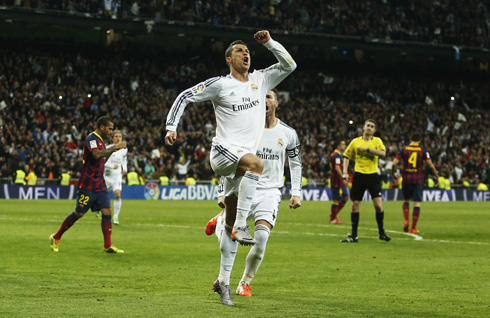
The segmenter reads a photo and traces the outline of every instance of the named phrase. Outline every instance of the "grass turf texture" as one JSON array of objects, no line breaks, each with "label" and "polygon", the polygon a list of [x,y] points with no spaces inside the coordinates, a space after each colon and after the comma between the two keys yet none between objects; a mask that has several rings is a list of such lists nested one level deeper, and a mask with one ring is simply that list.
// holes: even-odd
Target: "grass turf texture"
[{"label": "grass turf texture", "polygon": [[218,275],[220,254],[216,236],[207,237],[203,231],[207,221],[219,211],[214,201],[137,201],[123,200],[120,225],[113,227],[113,243],[127,253],[120,255],[104,253],[100,221],[90,212],[65,233],[60,243],[60,253],[50,251],[48,239],[74,207],[75,200],[42,200],[36,201],[0,200],[0,317],[9,317],[237,317],[487,317],[490,311],[489,218],[490,203],[478,202],[423,203],[419,226],[421,241],[403,232],[402,202],[385,202],[385,227],[393,240],[388,243],[377,239],[376,222],[371,202],[362,202],[358,245],[338,242],[350,231],[350,203],[339,213],[344,225],[328,225],[331,202],[304,202],[299,210],[289,210],[286,202],[282,202],[278,223],[271,235],[263,264],[252,284],[254,297],[240,297],[233,293],[243,272],[246,254],[250,248],[240,246],[231,279],[232,297],[236,305],[232,307],[220,305],[219,296],[211,291],[211,285]]}]

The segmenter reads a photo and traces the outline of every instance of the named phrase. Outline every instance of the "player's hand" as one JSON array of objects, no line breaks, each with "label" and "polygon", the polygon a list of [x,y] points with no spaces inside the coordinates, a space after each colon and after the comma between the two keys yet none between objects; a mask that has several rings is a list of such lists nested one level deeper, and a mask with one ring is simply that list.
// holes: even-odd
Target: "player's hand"
[{"label": "player's hand", "polygon": [[261,31],[257,31],[259,32],[255,33],[254,37],[257,41],[258,42],[264,44],[268,42],[271,38],[269,33],[267,30],[263,30]]},{"label": "player's hand", "polygon": [[358,153],[365,152],[367,152],[367,149],[369,148],[365,147],[358,147],[357,150]]},{"label": "player's hand", "polygon": [[439,179],[437,176],[434,181],[435,183],[434,182],[434,187],[437,188],[439,187]]},{"label": "player's hand", "polygon": [[126,148],[127,146],[126,142],[121,142],[115,145],[114,146],[115,149],[118,150]]},{"label": "player's hand", "polygon": [[177,136],[177,135],[176,131],[168,131],[165,137],[165,141],[166,145],[171,146],[175,143]]},{"label": "player's hand", "polygon": [[220,208],[225,208],[224,197],[225,196],[220,196],[218,197],[218,201],[217,203]]},{"label": "player's hand", "polygon": [[124,175],[128,174],[127,173],[127,171],[123,170],[122,173]]},{"label": "player's hand", "polygon": [[290,200],[289,205],[290,209],[295,209],[301,207],[301,200],[299,196],[292,196]]},{"label": "player's hand", "polygon": [[342,176],[343,180],[345,180],[345,181],[349,179],[349,174],[348,173],[344,173]]}]

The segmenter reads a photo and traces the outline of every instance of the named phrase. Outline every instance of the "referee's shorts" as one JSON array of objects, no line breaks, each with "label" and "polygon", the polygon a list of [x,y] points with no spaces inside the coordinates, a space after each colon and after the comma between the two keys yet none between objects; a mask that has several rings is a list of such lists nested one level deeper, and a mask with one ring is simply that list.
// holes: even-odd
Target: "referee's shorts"
[{"label": "referee's shorts", "polygon": [[370,174],[366,174],[355,172],[353,179],[352,187],[351,192],[351,201],[362,201],[365,191],[368,190],[372,198],[381,197],[381,176],[376,173]]}]

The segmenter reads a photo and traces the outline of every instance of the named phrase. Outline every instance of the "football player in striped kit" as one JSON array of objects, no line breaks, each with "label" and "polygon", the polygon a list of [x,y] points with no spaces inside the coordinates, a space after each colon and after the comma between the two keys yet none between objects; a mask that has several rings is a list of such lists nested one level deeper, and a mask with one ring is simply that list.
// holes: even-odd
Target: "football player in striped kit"
[{"label": "football player in striped kit", "polygon": [[[245,270],[236,290],[237,294],[243,296],[252,296],[250,284],[262,262],[270,232],[276,223],[281,196],[281,189],[284,184],[284,165],[287,155],[289,162],[292,185],[289,207],[295,209],[301,206],[301,187],[302,167],[299,140],[295,130],[287,125],[276,117],[275,112],[278,105],[277,90],[271,90],[266,95],[267,108],[265,129],[257,150],[257,156],[264,161],[264,169],[259,181],[248,218],[253,218],[255,225],[255,237],[256,243],[249,252],[247,256]],[[232,241],[228,234],[232,229],[225,222],[229,215],[233,216],[236,208],[238,184],[226,179],[219,195],[226,198],[226,214],[220,213],[208,222],[206,229],[207,236],[216,233],[222,253],[222,260],[218,279],[213,286],[214,290],[218,292],[219,286],[218,282],[225,277],[230,276],[238,245],[237,243]]]},{"label": "football player in striped kit", "polygon": [[111,243],[112,225],[111,220],[112,216],[110,198],[104,178],[104,167],[105,159],[115,152],[127,147],[125,142],[119,142],[109,149],[105,148],[104,139],[110,138],[113,133],[114,123],[106,116],[102,116],[97,121],[96,130],[87,136],[84,143],[83,154],[83,166],[80,178],[78,184],[78,190],[75,210],[67,216],[58,231],[50,236],[50,247],[54,252],[58,252],[59,248],[59,242],[63,234],[90,209],[93,211],[102,211],[102,216],[101,225],[104,238],[104,250],[108,253],[124,253],[124,251],[117,248]]},{"label": "football player in striped kit", "polygon": [[422,200],[423,193],[424,177],[423,173],[424,163],[431,169],[431,171],[438,181],[438,174],[436,168],[432,162],[429,154],[425,148],[420,145],[422,138],[419,133],[415,133],[411,137],[409,145],[403,147],[398,153],[393,162],[392,170],[392,176],[395,176],[396,165],[403,160],[402,190],[404,198],[403,211],[405,221],[404,224],[404,232],[409,232],[410,223],[409,220],[409,202],[411,199],[413,203],[412,222],[410,233],[415,234],[420,233],[416,228],[420,213],[420,203]]}]

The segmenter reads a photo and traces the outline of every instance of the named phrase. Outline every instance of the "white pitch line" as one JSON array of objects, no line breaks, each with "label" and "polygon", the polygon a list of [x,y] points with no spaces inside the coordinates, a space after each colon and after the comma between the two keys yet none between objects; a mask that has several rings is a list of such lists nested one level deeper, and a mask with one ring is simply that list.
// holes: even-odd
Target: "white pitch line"
[{"label": "white pitch line", "polygon": [[[460,241],[441,240],[433,239],[423,239],[423,237],[415,234],[391,230],[386,230],[386,232],[413,237],[411,238],[397,238],[394,240],[411,240],[428,242],[460,244],[483,245],[490,245],[490,243],[484,242]],[[321,236],[340,237],[344,237],[346,236],[341,234],[323,233],[301,232],[295,232],[274,230],[272,233],[291,235]],[[141,226],[158,227],[175,228],[198,229],[202,229],[205,227],[187,226],[183,225],[163,224],[135,223],[131,223],[131,226]],[[351,226],[324,224],[313,224],[291,223],[289,222],[284,224],[312,227],[318,227],[327,228],[331,227],[340,228],[351,229]],[[29,218],[14,218],[2,216],[0,214],[0,220],[31,221],[33,220]],[[53,223],[61,223],[60,219],[56,220],[52,219],[42,219],[42,221]],[[362,239],[380,239],[376,236],[362,236]],[[371,228],[359,228],[360,230],[377,231],[379,229]],[[94,218],[88,221],[95,224],[98,218]]]}]

